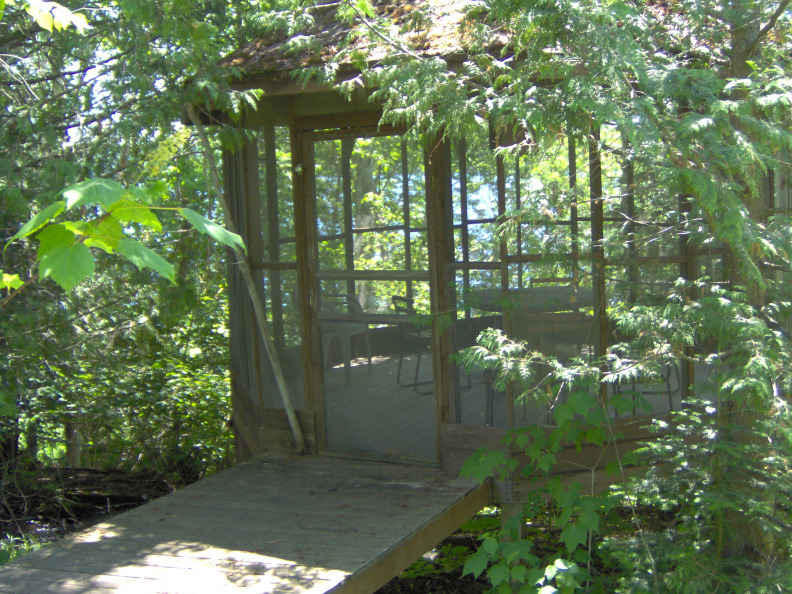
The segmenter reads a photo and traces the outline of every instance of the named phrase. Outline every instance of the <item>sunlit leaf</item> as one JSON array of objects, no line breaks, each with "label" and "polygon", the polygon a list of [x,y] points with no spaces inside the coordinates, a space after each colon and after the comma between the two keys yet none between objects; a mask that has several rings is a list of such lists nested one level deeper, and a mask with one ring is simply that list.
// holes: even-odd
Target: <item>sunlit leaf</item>
[{"label": "sunlit leaf", "polygon": [[58,246],[46,253],[39,262],[39,269],[41,278],[50,277],[66,291],[70,291],[74,286],[87,277],[92,275],[95,270],[94,260],[89,248],[82,243],[66,246]]},{"label": "sunlit leaf", "polygon": [[160,201],[168,195],[169,187],[167,183],[163,181],[158,181],[147,186],[131,186],[128,190],[129,194],[136,200],[144,204],[151,204]]},{"label": "sunlit leaf", "polygon": [[111,206],[110,211],[117,220],[124,222],[135,222],[150,228],[157,232],[162,232],[162,224],[154,213],[148,208],[138,203],[128,199],[123,199]]},{"label": "sunlit leaf", "polygon": [[32,14],[36,21],[39,26],[48,31],[52,31],[54,22],[53,15],[49,12],[43,11],[39,11]]},{"label": "sunlit leaf", "polygon": [[9,240],[6,244],[6,248],[12,242],[17,239],[25,237],[33,233],[48,223],[53,218],[63,212],[65,205],[61,200],[52,204],[38,213],[33,217],[13,236]]},{"label": "sunlit leaf", "polygon": [[147,267],[153,270],[162,276],[173,282],[175,281],[175,275],[173,266],[158,254],[145,246],[134,240],[129,238],[125,238],[119,242],[117,251],[124,256],[140,269]]},{"label": "sunlit leaf", "polygon": [[83,221],[62,221],[60,224],[65,228],[72,232],[78,236],[85,235],[88,231],[90,227],[90,223]]},{"label": "sunlit leaf", "polygon": [[47,253],[53,249],[59,247],[72,245],[76,238],[75,234],[69,230],[62,224],[54,224],[47,227],[40,232],[36,238],[40,241],[37,256],[39,260]]},{"label": "sunlit leaf", "polygon": [[48,31],[56,30],[60,31],[70,26],[74,26],[82,34],[86,29],[91,28],[84,14],[74,12],[67,8],[55,2],[50,2],[43,0],[25,0],[25,10],[40,26]]},{"label": "sunlit leaf", "polygon": [[126,192],[123,186],[112,180],[100,178],[96,178],[74,184],[62,192],[66,205],[66,211],[78,206],[89,205],[99,205],[107,212],[112,205],[120,200]]},{"label": "sunlit leaf", "polygon": [[16,289],[22,286],[24,283],[17,274],[9,274],[0,269],[0,286],[8,291]]},{"label": "sunlit leaf", "polygon": [[86,233],[89,237],[85,240],[85,244],[90,247],[97,247],[109,253],[118,249],[118,244],[125,236],[123,229],[118,220],[113,217],[109,216],[101,219],[97,224],[90,225]]},{"label": "sunlit leaf", "polygon": [[369,0],[357,0],[356,4],[359,11],[366,16],[370,18],[374,18],[374,10],[372,5]]},{"label": "sunlit leaf", "polygon": [[180,208],[179,212],[195,229],[212,237],[220,243],[229,247],[236,247],[245,252],[245,247],[242,239],[239,235],[232,233],[194,211],[187,208]]}]

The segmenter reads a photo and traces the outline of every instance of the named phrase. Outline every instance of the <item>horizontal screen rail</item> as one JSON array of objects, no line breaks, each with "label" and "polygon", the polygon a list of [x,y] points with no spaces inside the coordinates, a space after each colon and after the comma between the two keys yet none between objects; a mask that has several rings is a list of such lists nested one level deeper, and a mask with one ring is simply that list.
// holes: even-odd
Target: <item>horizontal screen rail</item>
[{"label": "horizontal screen rail", "polygon": [[322,270],[317,272],[317,277],[321,280],[364,280],[368,281],[373,280],[416,281],[429,281],[429,271],[380,270],[368,270],[364,271],[356,270]]}]

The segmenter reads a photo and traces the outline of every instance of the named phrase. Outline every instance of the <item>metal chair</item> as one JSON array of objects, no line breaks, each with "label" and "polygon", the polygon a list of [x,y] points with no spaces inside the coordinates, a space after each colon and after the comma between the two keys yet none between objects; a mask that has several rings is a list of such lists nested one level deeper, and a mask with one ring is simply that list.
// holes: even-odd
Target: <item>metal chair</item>
[{"label": "metal chair", "polygon": [[[434,381],[418,381],[421,359],[424,352],[428,351],[431,343],[431,329],[420,329],[409,319],[417,317],[414,307],[414,299],[393,295],[392,302],[395,312],[399,315],[404,316],[407,320],[398,324],[400,337],[399,344],[399,361],[397,375],[397,382],[399,386],[414,389],[417,394],[422,395],[432,394],[433,390],[425,391],[420,391],[418,386],[431,385]],[[417,355],[414,375],[411,381],[402,379],[402,369],[405,355]]]}]

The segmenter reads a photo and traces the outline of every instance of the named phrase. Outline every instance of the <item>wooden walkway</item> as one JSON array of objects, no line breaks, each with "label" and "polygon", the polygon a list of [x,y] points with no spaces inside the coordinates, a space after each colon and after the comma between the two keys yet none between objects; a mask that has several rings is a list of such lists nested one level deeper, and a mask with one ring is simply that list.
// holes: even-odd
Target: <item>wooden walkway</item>
[{"label": "wooden walkway", "polygon": [[432,468],[314,456],[298,457],[280,456],[250,461],[121,515],[81,533],[42,548],[0,568],[0,591],[19,594],[62,593],[213,594],[217,593],[362,594],[373,592],[489,503],[489,487],[446,476]]}]

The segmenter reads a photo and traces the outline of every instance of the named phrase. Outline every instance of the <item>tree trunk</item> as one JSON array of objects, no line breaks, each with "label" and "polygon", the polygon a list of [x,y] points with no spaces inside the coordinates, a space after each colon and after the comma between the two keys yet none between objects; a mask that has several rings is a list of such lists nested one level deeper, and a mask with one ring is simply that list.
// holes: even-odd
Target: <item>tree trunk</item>
[{"label": "tree trunk", "polygon": [[[756,58],[761,36],[767,33],[762,27],[762,12],[756,3],[735,0],[727,5],[727,19],[731,32],[731,54],[728,69],[721,74],[726,79],[748,78],[753,71],[750,62]],[[766,560],[772,554],[773,538],[762,530],[757,520],[747,515],[745,510],[728,510],[717,519],[718,547],[724,559],[760,561]],[[721,432],[721,439],[731,443],[738,450],[760,444],[760,421],[769,414],[772,403],[755,397],[751,394],[737,394],[728,401],[720,412],[722,421],[734,429],[727,433]],[[726,460],[721,454],[717,462],[721,480],[727,481],[739,501],[747,502],[756,495],[749,469],[760,460]],[[758,311],[766,305],[764,282],[748,273],[737,257],[731,257],[730,277],[732,285],[744,287],[748,304]],[[764,196],[751,190],[764,187],[764,174],[757,170],[751,173],[753,180],[744,180],[743,201],[751,221],[761,223],[766,216],[767,206]],[[740,99],[747,97],[748,90],[739,90],[735,98]],[[740,123],[735,119],[735,128],[740,129]],[[765,501],[766,505],[772,506],[773,501]],[[750,138],[750,131],[743,131]]]}]

